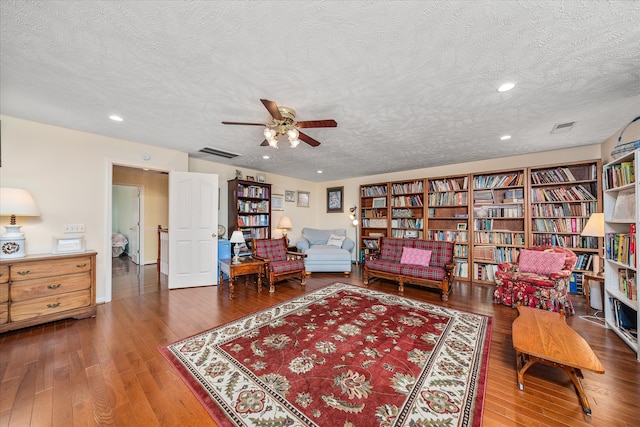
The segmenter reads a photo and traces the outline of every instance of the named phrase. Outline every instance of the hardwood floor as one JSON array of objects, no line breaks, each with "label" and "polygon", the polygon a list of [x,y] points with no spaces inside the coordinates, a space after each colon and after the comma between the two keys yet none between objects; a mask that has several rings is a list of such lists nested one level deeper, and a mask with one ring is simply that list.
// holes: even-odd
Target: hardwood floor
[{"label": "hardwood floor", "polygon": [[[99,306],[96,318],[80,320],[65,320],[0,335],[0,426],[134,425],[139,426],[216,426],[212,419],[158,351],[158,347],[337,281],[362,285],[360,270],[355,265],[350,279],[340,274],[312,274],[304,290],[294,281],[279,282],[276,293],[257,293],[254,285],[236,285],[236,299],[228,300],[228,287],[207,287],[168,291],[165,281],[158,287],[155,266],[139,267],[115,262],[113,302]],[[579,317],[585,313],[584,297],[573,297],[578,315],[569,318],[567,323],[588,341],[606,369],[604,376],[585,371],[583,381],[593,412],[591,418],[583,413],[575,391],[567,375],[559,369],[537,364],[525,374],[524,392],[516,387],[515,356],[511,340],[511,324],[517,313],[512,308],[492,304],[492,287],[459,282],[454,285],[448,306],[492,316],[493,324],[491,347],[483,421],[485,426],[636,426],[640,417],[640,364],[636,362],[635,355],[614,333]],[[405,286],[404,296],[441,304],[438,292]],[[397,288],[391,281],[373,281],[370,287],[394,293]]]}]

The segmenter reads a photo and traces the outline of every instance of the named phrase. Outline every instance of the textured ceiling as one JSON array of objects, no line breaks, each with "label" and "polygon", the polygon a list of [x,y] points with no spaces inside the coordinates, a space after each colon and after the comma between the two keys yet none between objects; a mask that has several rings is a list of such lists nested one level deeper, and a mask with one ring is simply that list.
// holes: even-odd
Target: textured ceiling
[{"label": "textured ceiling", "polygon": [[[207,146],[242,154],[231,161],[216,157],[214,161],[317,182],[600,143],[640,112],[640,2],[636,1],[325,1],[308,2],[266,1],[2,1],[0,8],[0,110],[2,114],[193,153]],[[269,122],[270,116],[258,99],[265,98],[295,109],[299,120],[336,119],[338,128],[305,130],[323,144],[315,149],[303,143],[296,150],[281,142],[280,150],[259,146],[263,139],[261,127],[221,125],[221,121]],[[569,133],[550,134],[553,125],[576,120],[577,124]],[[518,83],[511,92],[499,93],[495,89],[506,80]],[[106,118],[116,112],[126,120],[119,124]],[[498,138],[507,133],[514,137],[505,143]]]}]

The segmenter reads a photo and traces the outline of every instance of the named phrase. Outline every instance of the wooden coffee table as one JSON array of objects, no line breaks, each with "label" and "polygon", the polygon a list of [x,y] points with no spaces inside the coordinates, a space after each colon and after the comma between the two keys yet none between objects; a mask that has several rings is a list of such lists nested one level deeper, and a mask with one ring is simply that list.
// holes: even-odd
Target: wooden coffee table
[{"label": "wooden coffee table", "polygon": [[232,259],[219,259],[220,269],[220,285],[219,290],[222,291],[223,273],[229,277],[229,299],[233,299],[234,295],[235,279],[239,276],[244,276],[253,274],[257,275],[258,292],[261,292],[262,288],[262,277],[264,270],[264,262],[261,260],[255,259],[251,257],[241,257],[238,264],[234,264]]},{"label": "wooden coffee table", "polygon": [[586,341],[576,332],[567,325],[564,313],[559,313],[533,308],[518,305],[519,316],[513,321],[512,328],[513,346],[516,351],[517,371],[517,379],[518,387],[523,390],[523,377],[526,371],[534,364],[538,362],[563,369],[574,384],[585,414],[591,415],[591,411],[586,394],[579,379],[582,375],[581,369],[586,369],[600,374],[604,374],[604,368]]}]

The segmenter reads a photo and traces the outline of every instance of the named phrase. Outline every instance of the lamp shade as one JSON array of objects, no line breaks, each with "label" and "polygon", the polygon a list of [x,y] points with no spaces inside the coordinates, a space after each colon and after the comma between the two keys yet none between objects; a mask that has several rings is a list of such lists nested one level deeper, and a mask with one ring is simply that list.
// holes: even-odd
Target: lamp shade
[{"label": "lamp shade", "polygon": [[40,213],[30,192],[24,189],[2,187],[0,190],[0,215],[5,216],[39,216]]},{"label": "lamp shade", "polygon": [[292,223],[289,217],[288,216],[284,216],[280,218],[277,227],[279,229],[292,229]]},{"label": "lamp shade", "polygon": [[233,232],[230,239],[230,243],[244,243],[245,241],[242,231],[236,230],[237,231],[233,231]]},{"label": "lamp shade", "polygon": [[581,234],[583,236],[604,237],[605,233],[604,228],[604,213],[593,213],[590,217],[582,231]]}]

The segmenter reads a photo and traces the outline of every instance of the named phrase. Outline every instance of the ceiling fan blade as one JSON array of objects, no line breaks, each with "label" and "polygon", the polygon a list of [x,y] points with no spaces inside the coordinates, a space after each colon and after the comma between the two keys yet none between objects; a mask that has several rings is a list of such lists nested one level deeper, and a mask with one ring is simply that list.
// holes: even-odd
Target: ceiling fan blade
[{"label": "ceiling fan blade", "polygon": [[264,99],[261,99],[261,101],[266,108],[274,119],[279,120],[283,120],[283,118],[280,112],[276,103],[272,101]]},{"label": "ceiling fan blade", "polygon": [[303,133],[304,132],[299,132],[299,134],[298,138],[308,144],[313,147],[316,147],[320,145],[320,142]]},{"label": "ceiling fan blade", "polygon": [[266,126],[266,124],[259,123],[255,123],[237,122],[233,122],[223,121],[220,123],[227,125],[241,125],[260,126]]},{"label": "ceiling fan blade", "polygon": [[259,145],[262,146],[267,146],[269,145],[267,140],[266,139]]},{"label": "ceiling fan blade", "polygon": [[301,121],[295,123],[298,128],[310,128],[333,127],[337,127],[337,122],[332,119],[327,120],[323,120]]}]

